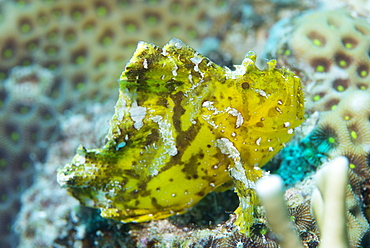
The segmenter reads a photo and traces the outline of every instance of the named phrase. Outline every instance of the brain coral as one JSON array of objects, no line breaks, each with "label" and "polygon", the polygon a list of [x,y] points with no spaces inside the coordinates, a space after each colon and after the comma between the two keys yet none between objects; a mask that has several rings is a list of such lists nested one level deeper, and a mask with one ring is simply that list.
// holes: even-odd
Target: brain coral
[{"label": "brain coral", "polygon": [[370,85],[370,57],[369,53],[370,41],[370,25],[364,18],[355,18],[345,11],[339,10],[323,11],[308,12],[305,14],[292,19],[289,23],[294,28],[286,29],[283,41],[279,45],[276,54],[280,63],[286,65],[300,72],[304,79],[303,81],[306,85],[307,97],[307,109],[310,111],[324,111],[332,109],[336,107],[344,92],[356,89],[367,90]]},{"label": "brain coral", "polygon": [[16,67],[11,70],[9,76],[0,87],[0,135],[1,139],[0,148],[0,217],[1,221],[0,234],[0,240],[6,242],[11,225],[19,208],[19,193],[31,185],[32,180],[33,164],[36,161],[43,161],[45,157],[48,143],[55,141],[58,136],[58,106],[62,105],[64,101],[58,101],[58,95],[53,94],[54,85],[55,81],[52,72],[48,69],[34,65],[25,67]]},{"label": "brain coral", "polygon": [[347,206],[350,213],[347,217],[349,222],[356,234],[351,236],[351,247],[358,247],[361,240],[368,229],[368,223],[364,217],[362,204],[364,183],[370,178],[369,158],[370,154],[370,125],[369,121],[370,111],[370,49],[370,25],[364,18],[357,18],[342,10],[332,11],[313,11],[296,17],[286,22],[282,41],[278,46],[276,53],[279,63],[289,66],[302,75],[307,97],[307,112],[320,111],[320,119],[317,126],[308,137],[309,141],[315,148],[317,153],[324,154],[331,158],[341,155],[346,156],[350,163],[350,191],[354,193],[358,200],[354,207]]},{"label": "brain coral", "polygon": [[141,1],[119,0],[106,1],[96,0],[81,1],[69,0],[62,1],[52,0],[37,0],[35,1],[5,1],[0,4],[0,30],[7,35],[0,38],[0,80],[6,78],[11,68],[17,65],[23,65],[38,64],[54,71],[60,78],[61,83],[67,84],[74,90],[79,91],[89,98],[95,97],[102,98],[116,93],[110,86],[116,87],[116,79],[125,63],[130,57],[138,41],[143,40],[164,44],[167,40],[173,36],[179,37],[195,47],[203,36],[217,33],[216,26],[224,21],[228,14],[227,10],[228,4],[221,1],[181,1],[177,0],[165,1],[156,0],[152,1]]},{"label": "brain coral", "polygon": [[[361,154],[365,157],[370,151],[370,126],[368,122],[370,89],[370,57],[369,53],[370,41],[370,24],[361,18],[354,18],[345,11],[337,10],[335,11],[322,11],[310,12],[292,19],[293,28],[286,32],[285,37],[286,42],[281,43],[277,51],[278,61],[293,68],[304,77],[303,82],[306,86],[308,111],[321,111],[320,121],[318,127],[311,135],[312,141],[316,143],[320,152],[325,153],[331,156],[351,154]],[[367,166],[363,173],[357,171],[360,177],[364,179],[370,175]],[[366,158],[356,160],[365,163]]]},{"label": "brain coral", "polygon": [[347,195],[347,217],[348,221],[351,247],[359,247],[360,242],[364,235],[369,229],[369,225],[363,213],[362,196],[363,185],[370,177],[369,157],[370,151],[370,125],[369,121],[370,111],[370,95],[367,91],[355,90],[347,93],[341,100],[336,109],[322,113],[320,122],[316,128],[310,135],[312,142],[331,158],[342,155],[348,157],[350,170],[349,177],[349,185]]}]

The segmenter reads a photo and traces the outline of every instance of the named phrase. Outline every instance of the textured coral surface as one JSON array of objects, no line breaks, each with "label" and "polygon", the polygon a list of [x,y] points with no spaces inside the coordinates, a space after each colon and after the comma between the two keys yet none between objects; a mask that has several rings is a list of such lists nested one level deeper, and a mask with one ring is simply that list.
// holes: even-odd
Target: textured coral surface
[{"label": "textured coral surface", "polygon": [[317,155],[331,159],[341,155],[346,156],[350,164],[347,215],[351,247],[359,247],[361,239],[368,231],[368,223],[363,213],[364,186],[370,175],[369,159],[370,147],[369,105],[370,95],[369,87],[370,81],[369,75],[370,61],[369,55],[370,35],[370,25],[367,20],[343,10],[332,10],[328,11],[311,11],[288,20],[281,30],[285,35],[276,48],[276,55],[279,62],[292,68],[303,77],[307,99],[307,112],[320,111],[319,120],[313,131],[305,138],[304,147],[312,149],[311,159]]},{"label": "textured coral surface", "polygon": [[0,135],[1,139],[0,146],[0,214],[1,226],[0,239],[5,238],[9,232],[12,224],[19,209],[19,194],[30,186],[32,182],[33,172],[33,165],[35,161],[44,161],[48,145],[59,137],[58,126],[58,114],[57,110],[64,102],[56,99],[51,93],[51,89],[55,78],[51,71],[36,65],[25,67],[14,67],[10,72],[9,77],[4,80],[0,86],[1,97],[0,104]]},{"label": "textured coral surface", "polygon": [[335,108],[343,94],[349,91],[357,89],[366,90],[369,88],[370,59],[368,55],[370,43],[370,25],[364,18],[356,18],[346,11],[342,10],[333,10],[331,11],[318,11],[299,16],[292,20],[293,27],[291,33],[286,36],[287,43],[283,42],[280,46],[278,53],[279,60],[284,64],[289,64],[289,66],[302,72],[302,76],[307,78],[305,82],[307,86],[307,107],[309,111],[327,111]]},{"label": "textured coral surface", "polygon": [[[0,70],[0,78],[4,78],[8,75],[11,68],[17,65],[39,64],[56,72],[61,78],[62,83],[66,84],[90,99],[94,97],[101,98],[117,95],[115,89],[117,76],[130,57],[138,41],[143,40],[163,44],[173,36],[180,38],[192,45],[196,46],[205,34],[218,33],[213,29],[217,23],[227,18],[227,3],[223,5],[216,1],[139,1],[117,0],[108,1],[94,0],[81,1],[69,0],[39,0],[35,1],[5,1],[1,3],[0,20],[0,30],[8,35],[1,37],[0,53],[1,57]],[[213,6],[217,7],[212,11],[206,11]]]},{"label": "textured coral surface", "polygon": [[[125,224],[100,217],[99,211],[82,206],[56,183],[57,168],[71,160],[78,145],[83,144],[89,149],[102,146],[118,93],[116,89],[117,78],[134,51],[138,40],[142,40],[162,46],[174,35],[221,65],[240,64],[247,50],[255,50],[260,56],[265,49],[267,57],[259,56],[261,60],[277,58],[279,65],[284,65],[296,71],[302,78],[306,90],[307,119],[302,129],[295,130],[294,140],[273,161],[268,169],[283,174],[289,188],[285,194],[289,215],[305,247],[318,247],[322,237],[310,210],[311,192],[315,185],[314,171],[326,161],[344,154],[349,160],[349,184],[346,190],[347,228],[351,247],[370,247],[368,221],[370,217],[369,140],[369,74],[369,3],[365,1],[340,0],[336,1],[248,0],[233,1],[213,0],[198,1],[186,0],[114,0],[110,1],[92,0],[0,0],[0,29],[4,35],[0,36],[0,129],[2,140],[0,147],[0,223],[0,242],[0,247],[15,247],[17,243],[15,236],[9,236],[11,225],[20,207],[15,229],[20,238],[20,247],[279,247],[279,239],[270,229],[262,207],[256,206],[249,238],[235,226],[236,215],[231,215],[228,221],[224,222],[238,204],[236,195],[231,191],[210,194],[186,214],[138,224]],[[26,187],[27,189],[19,204],[19,196]],[[91,104],[88,99],[100,102]],[[111,99],[107,104],[102,100]]]}]

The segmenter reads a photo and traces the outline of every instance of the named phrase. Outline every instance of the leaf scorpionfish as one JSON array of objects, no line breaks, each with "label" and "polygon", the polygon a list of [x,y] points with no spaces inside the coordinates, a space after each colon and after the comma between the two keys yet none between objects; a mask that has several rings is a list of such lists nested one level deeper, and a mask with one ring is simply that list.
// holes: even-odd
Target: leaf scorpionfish
[{"label": "leaf scorpionfish", "polygon": [[302,87],[299,78],[286,68],[276,69],[274,60],[267,63],[267,69],[261,70],[255,65],[256,56],[252,51],[247,54],[241,65],[237,65],[234,70],[217,65],[177,39],[174,38],[162,48],[143,42],[139,42],[136,51],[121,75],[119,82],[119,98],[111,121],[106,145],[97,149],[90,149],[80,146],[72,161],[58,171],[58,182],[83,204],[95,208],[100,208],[102,217],[115,219],[125,222],[140,222],[164,218],[185,212],[200,201],[206,194],[233,180],[240,202],[240,207],[244,213],[244,219],[248,221],[249,208],[253,203],[253,191],[254,183],[262,174],[261,166],[275,155],[293,135],[293,129],[303,123],[304,107]]}]

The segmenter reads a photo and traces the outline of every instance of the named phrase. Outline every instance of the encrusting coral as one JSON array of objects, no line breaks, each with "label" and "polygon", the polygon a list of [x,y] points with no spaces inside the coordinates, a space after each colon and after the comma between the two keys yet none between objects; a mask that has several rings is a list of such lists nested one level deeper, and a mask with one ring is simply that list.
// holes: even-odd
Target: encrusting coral
[{"label": "encrusting coral", "polygon": [[130,57],[138,41],[144,39],[163,44],[174,35],[194,46],[199,46],[202,36],[218,34],[217,28],[227,23],[227,18],[230,13],[226,10],[233,2],[225,2],[224,6],[214,1],[180,1],[176,0],[166,1],[144,1],[114,0],[110,1],[94,0],[81,1],[71,0],[35,0],[33,1],[5,1],[0,3],[0,30],[7,35],[0,38],[0,81],[7,77],[11,68],[15,66],[37,64],[54,71],[60,81],[75,98],[102,99],[113,96],[117,75]]},{"label": "encrusting coral", "polygon": [[279,63],[288,66],[303,77],[307,99],[307,112],[320,111],[318,123],[312,132],[302,140],[299,147],[304,148],[309,148],[311,156],[317,161],[344,156],[349,160],[349,194],[356,204],[347,205],[349,226],[354,227],[349,229],[350,247],[359,247],[362,238],[368,229],[368,223],[363,214],[364,209],[362,205],[364,184],[370,176],[370,168],[368,162],[370,147],[369,105],[370,101],[369,76],[370,60],[368,54],[368,50],[370,43],[370,25],[365,19],[357,17],[344,10],[333,10],[331,11],[311,11],[282,22],[282,30],[283,38],[275,51],[269,54],[275,54]]},{"label": "encrusting coral", "polygon": [[34,170],[33,165],[35,161],[44,161],[45,159],[48,142],[53,142],[59,137],[58,126],[58,115],[57,110],[59,103],[63,104],[63,101],[58,101],[57,96],[53,95],[54,77],[50,70],[36,65],[25,67],[15,67],[11,70],[9,75],[0,85],[0,135],[1,139],[0,146],[0,217],[1,221],[0,234],[0,240],[11,240],[10,235],[11,226],[20,208],[19,197],[20,192],[28,188],[32,183],[32,178]]},{"label": "encrusting coral", "polygon": [[88,149],[80,147],[72,162],[68,164],[58,172],[58,182],[83,204],[100,209],[103,217],[112,218],[126,222],[139,222],[162,218],[185,212],[207,194],[233,179],[240,201],[239,222],[243,230],[251,224],[253,207],[256,203],[253,183],[262,175],[261,166],[280,150],[293,134],[293,129],[303,121],[303,95],[299,79],[287,69],[275,69],[275,61],[268,62],[268,69],[260,70],[255,65],[256,54],[249,53],[241,65],[237,66],[235,71],[218,66],[177,39],[173,39],[162,48],[144,42],[140,42],[135,53],[120,78],[120,95],[107,138],[107,143],[102,149]]},{"label": "encrusting coral", "polygon": [[318,111],[326,111],[336,108],[339,101],[346,92],[358,89],[366,91],[369,87],[370,60],[368,56],[363,56],[368,54],[368,48],[370,44],[370,25],[364,18],[355,18],[349,13],[343,10],[334,10],[330,11],[309,11],[286,22],[281,31],[283,37],[275,50],[268,52],[278,58],[278,63],[288,66],[303,77],[303,81],[306,87],[307,111],[311,112]]}]

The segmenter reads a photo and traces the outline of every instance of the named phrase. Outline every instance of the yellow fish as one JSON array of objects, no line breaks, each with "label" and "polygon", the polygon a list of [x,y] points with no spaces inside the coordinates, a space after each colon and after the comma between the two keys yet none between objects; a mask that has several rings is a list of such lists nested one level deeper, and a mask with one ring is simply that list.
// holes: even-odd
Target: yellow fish
[{"label": "yellow fish", "polygon": [[202,199],[205,195],[231,180],[235,183],[241,202],[241,208],[246,210],[252,203],[249,190],[262,174],[260,167],[280,150],[293,134],[293,129],[302,123],[304,111],[303,93],[299,78],[287,69],[275,69],[275,61],[269,61],[267,70],[260,70],[255,66],[256,54],[249,52],[241,65],[235,66],[235,70],[220,67],[179,40],[174,38],[162,48],[143,42],[139,42],[137,49],[119,79],[119,98],[111,121],[106,146],[96,149],[87,149],[81,146],[72,161],[58,172],[58,182],[83,204],[100,209],[103,217],[116,219],[125,222],[140,222],[164,218],[176,214],[183,213]]}]

